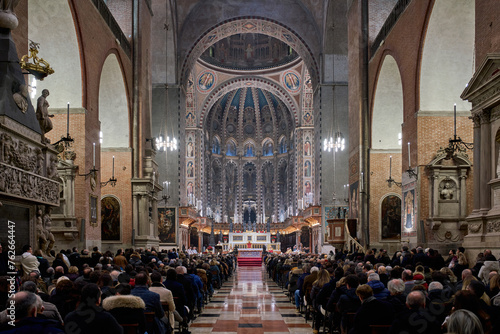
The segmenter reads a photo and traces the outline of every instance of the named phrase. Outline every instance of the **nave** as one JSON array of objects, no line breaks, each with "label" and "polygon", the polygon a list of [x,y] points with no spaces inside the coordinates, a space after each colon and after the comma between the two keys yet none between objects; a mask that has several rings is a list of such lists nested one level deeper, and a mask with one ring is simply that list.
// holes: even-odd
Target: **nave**
[{"label": "nave", "polygon": [[254,334],[277,333],[312,333],[311,320],[307,322],[301,314],[297,314],[294,306],[281,288],[273,281],[267,277],[264,267],[237,267],[235,275],[231,276],[214,295],[204,310],[190,326],[191,334],[206,333],[234,333],[243,334],[250,333]]}]

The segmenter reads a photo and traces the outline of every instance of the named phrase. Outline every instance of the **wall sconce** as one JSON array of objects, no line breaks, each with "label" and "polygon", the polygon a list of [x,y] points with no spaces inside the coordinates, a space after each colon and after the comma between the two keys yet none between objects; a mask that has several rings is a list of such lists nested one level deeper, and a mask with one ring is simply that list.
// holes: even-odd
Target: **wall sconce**
[{"label": "wall sconce", "polygon": [[390,156],[390,169],[389,178],[386,180],[388,184],[388,187],[391,188],[392,186],[392,184],[394,184],[399,187],[401,188],[403,183],[395,181],[392,177],[392,156]]},{"label": "wall sconce", "polygon": [[109,180],[105,182],[101,182],[101,187],[105,187],[108,183],[113,187],[117,186],[116,185],[117,179],[115,177],[114,172],[115,156],[113,156],[112,163],[112,176]]},{"label": "wall sconce", "polygon": [[77,174],[80,176],[84,176],[86,180],[88,176],[93,176],[91,177],[95,178],[98,171],[95,167],[95,143],[93,143],[93,162],[92,166],[93,166],[88,173],[84,174]]}]

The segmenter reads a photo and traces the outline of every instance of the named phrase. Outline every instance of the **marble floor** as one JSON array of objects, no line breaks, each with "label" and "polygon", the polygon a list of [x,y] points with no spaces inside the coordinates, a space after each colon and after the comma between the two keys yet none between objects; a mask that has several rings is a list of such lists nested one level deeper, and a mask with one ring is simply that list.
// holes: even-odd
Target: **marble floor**
[{"label": "marble floor", "polygon": [[276,283],[269,279],[263,267],[238,267],[232,277],[218,290],[204,310],[191,324],[189,328],[192,334],[207,333],[232,334],[299,333],[312,333],[311,320],[306,323],[305,318],[301,315],[296,313],[295,306],[291,304],[284,292]]}]

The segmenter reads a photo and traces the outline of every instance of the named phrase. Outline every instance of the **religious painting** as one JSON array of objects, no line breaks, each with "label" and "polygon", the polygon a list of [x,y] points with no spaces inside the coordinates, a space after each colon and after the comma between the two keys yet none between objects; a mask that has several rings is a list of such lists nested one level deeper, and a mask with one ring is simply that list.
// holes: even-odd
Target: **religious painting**
[{"label": "religious painting", "polygon": [[101,237],[103,241],[120,241],[121,228],[120,219],[121,221],[120,210],[121,207],[119,202],[116,197],[110,196],[101,198]]},{"label": "religious painting", "polygon": [[186,153],[187,157],[194,157],[194,145],[190,138],[189,143],[188,141],[187,146]]},{"label": "religious painting", "polygon": [[406,192],[403,193],[404,202],[403,205],[404,213],[403,226],[406,231],[414,230],[415,228],[415,189],[411,189]]},{"label": "religious painting", "polygon": [[198,79],[197,83],[198,88],[200,92],[204,93],[208,92],[211,88],[213,88],[216,81],[216,77],[215,72],[211,71],[206,71],[201,73]]},{"label": "religious painting", "polygon": [[90,213],[90,225],[95,226],[97,226],[97,196],[90,195],[90,201],[89,199],[90,205],[90,209],[89,207]]},{"label": "religious painting", "polygon": [[349,195],[349,218],[358,218],[358,193],[359,181],[356,181],[356,182],[350,185],[349,190],[350,194]]},{"label": "religious painting", "polygon": [[304,155],[307,156],[311,156],[311,143],[308,141],[307,140],[304,144]]},{"label": "religious painting", "polygon": [[401,236],[401,199],[397,196],[393,195],[389,195],[384,198],[381,204],[381,229],[382,239],[399,239]]},{"label": "religious painting", "polygon": [[187,173],[186,172],[187,176],[188,177],[194,177],[194,169],[193,162],[188,160],[186,169]]},{"label": "religious painting", "polygon": [[216,154],[220,154],[220,142],[218,138],[216,137],[214,137],[212,147],[212,153]]},{"label": "religious painting", "polygon": [[298,73],[292,70],[289,70],[284,73],[282,77],[282,82],[284,86],[289,92],[293,93],[297,93],[300,89],[300,78]]},{"label": "religious painting", "polygon": [[306,162],[305,160],[304,167],[304,177],[311,177],[311,163],[308,159]]},{"label": "religious painting", "polygon": [[176,207],[168,207],[166,208],[158,208],[158,232],[161,245],[162,244],[176,244],[176,225],[177,220],[176,213]]},{"label": "religious painting", "polygon": [[306,181],[304,185],[304,195],[307,196],[311,193],[312,190],[311,183],[310,181]]},{"label": "religious painting", "polygon": [[190,196],[188,195],[193,195],[193,182],[188,182],[186,190],[187,195]]}]

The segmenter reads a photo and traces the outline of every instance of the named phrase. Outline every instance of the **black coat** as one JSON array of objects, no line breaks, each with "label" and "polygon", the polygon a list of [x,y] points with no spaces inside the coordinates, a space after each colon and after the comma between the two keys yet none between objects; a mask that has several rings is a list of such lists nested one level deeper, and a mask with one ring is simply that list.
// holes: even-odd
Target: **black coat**
[{"label": "black coat", "polygon": [[354,326],[349,333],[352,334],[364,334],[371,332],[369,325],[390,325],[394,318],[394,314],[391,305],[384,301],[381,301],[371,297],[365,300],[361,305],[356,314],[354,320]]},{"label": "black coat", "polygon": [[402,333],[415,334],[441,334],[441,327],[439,323],[435,320],[436,318],[423,309],[417,310],[408,310],[398,315],[392,324],[390,329],[389,334],[398,334]]},{"label": "black coat", "polygon": [[[103,334],[123,334],[123,329],[112,315],[104,310],[100,307],[95,305],[89,306],[81,303],[77,310],[69,313],[64,319],[65,329],[66,333],[80,333]],[[92,318],[92,322],[88,320]]]}]

